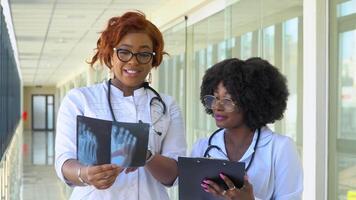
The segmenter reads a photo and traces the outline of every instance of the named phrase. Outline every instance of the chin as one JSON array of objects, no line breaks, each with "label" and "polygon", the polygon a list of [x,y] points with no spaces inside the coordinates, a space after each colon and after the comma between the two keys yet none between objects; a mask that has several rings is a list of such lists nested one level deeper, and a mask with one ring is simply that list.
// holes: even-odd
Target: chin
[{"label": "chin", "polygon": [[216,126],[220,128],[226,128],[226,127],[225,123],[216,121]]}]

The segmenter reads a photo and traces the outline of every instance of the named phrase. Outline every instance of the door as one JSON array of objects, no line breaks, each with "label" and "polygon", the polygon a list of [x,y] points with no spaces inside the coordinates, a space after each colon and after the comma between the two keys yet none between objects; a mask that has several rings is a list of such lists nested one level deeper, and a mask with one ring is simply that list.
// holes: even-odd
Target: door
[{"label": "door", "polygon": [[32,95],[32,133],[31,140],[32,152],[31,150],[32,158],[32,163],[38,165],[52,165],[54,157],[54,140],[55,136],[54,131],[54,114],[55,116],[54,107],[54,95]]}]

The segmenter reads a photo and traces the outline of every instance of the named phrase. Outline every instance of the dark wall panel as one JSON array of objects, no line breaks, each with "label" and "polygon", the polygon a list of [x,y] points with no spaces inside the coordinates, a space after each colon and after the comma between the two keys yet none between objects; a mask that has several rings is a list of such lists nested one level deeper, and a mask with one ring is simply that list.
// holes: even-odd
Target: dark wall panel
[{"label": "dark wall panel", "polygon": [[21,109],[20,101],[21,97],[20,93],[21,91],[21,87],[19,75],[16,64],[14,55],[9,36],[2,10],[1,5],[0,8],[0,70],[0,159],[3,155],[10,142],[12,137],[19,122],[21,114]]}]

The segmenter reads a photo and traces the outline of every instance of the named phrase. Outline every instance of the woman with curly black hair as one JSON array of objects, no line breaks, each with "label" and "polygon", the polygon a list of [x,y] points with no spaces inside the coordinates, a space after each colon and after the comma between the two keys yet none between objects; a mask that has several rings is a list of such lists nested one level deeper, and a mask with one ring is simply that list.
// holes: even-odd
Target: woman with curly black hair
[{"label": "woman with curly black hair", "polygon": [[214,117],[216,124],[220,129],[216,131],[208,138],[201,139],[193,146],[192,157],[209,157],[234,161],[244,162],[246,174],[244,184],[241,188],[237,188],[228,177],[221,173],[220,177],[224,180],[229,189],[225,190],[212,180],[204,179],[201,185],[203,190],[215,196],[219,196],[225,199],[239,200],[260,199],[288,200],[301,199],[303,188],[303,174],[301,164],[295,144],[289,137],[277,134],[270,130],[266,125],[282,118],[287,105],[288,93],[285,77],[273,66],[267,61],[260,58],[251,58],[245,61],[233,58],[218,63],[206,71],[202,81],[200,98],[202,103],[206,108],[206,112]]}]

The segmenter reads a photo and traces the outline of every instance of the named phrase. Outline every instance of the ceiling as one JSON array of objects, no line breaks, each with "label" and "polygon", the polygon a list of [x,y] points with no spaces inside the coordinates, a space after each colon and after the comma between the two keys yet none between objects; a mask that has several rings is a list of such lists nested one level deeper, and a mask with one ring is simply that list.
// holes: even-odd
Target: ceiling
[{"label": "ceiling", "polygon": [[[55,86],[84,71],[89,66],[86,62],[93,54],[100,31],[104,29],[109,18],[120,15],[129,10],[140,10],[159,27],[166,25],[178,18],[182,17],[196,8],[213,1],[209,0],[129,0],[13,0],[9,0],[19,56],[22,79],[25,86],[51,85]],[[232,9],[233,28],[234,35],[244,31],[244,25],[251,26],[255,21],[257,26],[267,26],[269,22],[282,21],[277,17],[287,17],[289,12],[295,17],[297,12],[302,12],[302,0],[288,0],[281,3],[277,0],[216,0],[216,5],[228,2],[237,2]],[[223,34],[225,14],[221,12],[214,17],[197,24],[196,34],[201,35],[212,32],[209,37],[212,41],[221,41]]]},{"label": "ceiling", "polygon": [[110,17],[120,15],[126,11],[135,9],[143,11],[148,18],[156,11],[169,2],[168,0],[62,0],[10,0],[10,4],[19,55],[19,59],[24,86],[49,85],[56,85],[60,82],[82,71],[86,67],[90,67],[85,63],[92,55],[100,32],[106,26],[106,22]]}]

